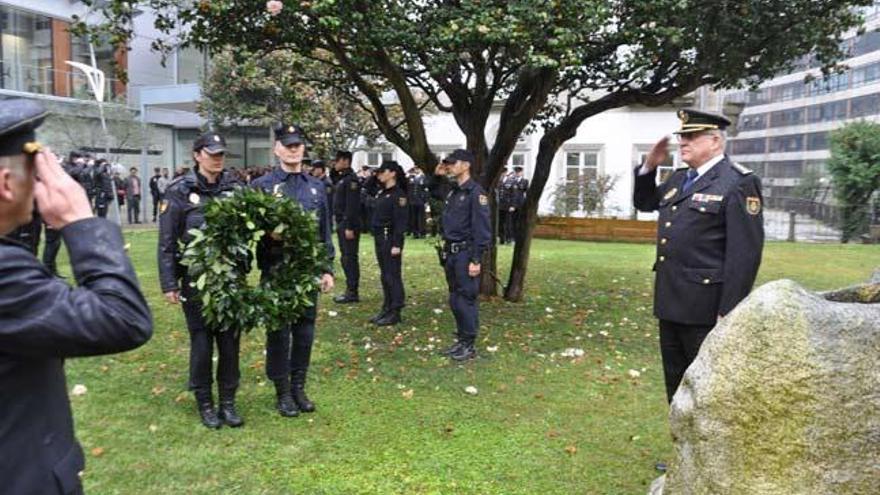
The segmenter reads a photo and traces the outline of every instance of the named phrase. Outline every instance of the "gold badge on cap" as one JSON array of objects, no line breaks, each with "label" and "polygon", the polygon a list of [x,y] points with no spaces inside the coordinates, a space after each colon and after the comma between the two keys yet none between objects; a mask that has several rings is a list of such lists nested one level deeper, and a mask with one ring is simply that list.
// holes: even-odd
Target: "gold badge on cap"
[{"label": "gold badge on cap", "polygon": [[746,200],[748,213],[752,215],[758,215],[761,210],[761,202],[759,197],[747,197]]},{"label": "gold badge on cap", "polygon": [[215,142],[220,142],[220,137],[218,135],[214,135],[213,138]]},{"label": "gold badge on cap", "polygon": [[664,195],[663,200],[668,200],[672,198],[677,194],[678,190],[678,189],[674,187]]},{"label": "gold badge on cap", "polygon": [[294,127],[289,125],[288,130],[289,133],[293,133],[294,131]]},{"label": "gold badge on cap", "polygon": [[678,115],[679,119],[680,119],[682,124],[686,124],[688,122],[689,118],[689,114],[683,110],[679,110]]},{"label": "gold badge on cap", "polygon": [[197,205],[200,203],[200,196],[196,193],[194,192],[190,194],[188,198],[190,203]]},{"label": "gold badge on cap", "polygon": [[398,202],[400,207],[405,207],[407,203],[407,201],[406,197],[400,197]]}]

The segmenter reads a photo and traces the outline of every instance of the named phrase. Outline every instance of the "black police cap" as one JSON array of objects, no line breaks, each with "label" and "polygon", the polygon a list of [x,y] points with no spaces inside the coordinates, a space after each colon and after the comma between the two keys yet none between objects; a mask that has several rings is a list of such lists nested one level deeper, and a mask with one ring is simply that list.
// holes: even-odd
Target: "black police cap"
[{"label": "black police cap", "polygon": [[41,125],[48,113],[43,106],[35,101],[26,99],[8,99],[0,101],[0,156],[15,156],[23,153],[32,154],[40,150],[40,146],[35,140],[35,130]]},{"label": "black police cap", "polygon": [[319,160],[313,160],[311,164],[312,168],[315,168],[326,169],[326,166],[324,160],[317,159]]},{"label": "black police cap", "polygon": [[673,133],[678,134],[683,134],[713,130],[723,130],[731,125],[731,121],[722,115],[705,112],[694,109],[681,109],[676,113],[681,123],[681,128]]},{"label": "black police cap", "polygon": [[402,173],[403,169],[397,161],[391,160],[384,160],[376,170],[376,174],[377,173],[388,170],[392,170],[396,173]]},{"label": "black police cap", "polygon": [[199,151],[203,149],[211,154],[226,152],[226,142],[222,135],[212,132],[208,132],[198,137],[194,142],[193,147],[193,151]]},{"label": "black police cap", "polygon": [[276,125],[273,130],[275,135],[275,139],[285,146],[288,146],[296,144],[305,144],[306,141],[304,132],[301,127],[295,124],[282,124]]},{"label": "black police cap", "polygon": [[465,161],[471,164],[475,164],[475,158],[474,154],[467,150],[463,149],[457,149],[443,159],[443,163],[452,164],[458,161]]},{"label": "black police cap", "polygon": [[522,172],[524,170],[522,166],[514,166],[513,168],[514,172]]},{"label": "black police cap", "polygon": [[351,161],[352,157],[352,152],[347,150],[336,150],[335,160],[344,159]]}]

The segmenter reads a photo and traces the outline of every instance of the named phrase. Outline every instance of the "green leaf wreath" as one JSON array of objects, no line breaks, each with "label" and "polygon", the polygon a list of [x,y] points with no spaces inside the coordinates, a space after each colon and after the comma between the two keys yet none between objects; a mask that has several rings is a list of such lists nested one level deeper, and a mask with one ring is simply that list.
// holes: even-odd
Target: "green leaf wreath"
[{"label": "green leaf wreath", "polygon": [[[194,237],[185,248],[182,263],[188,267],[192,282],[201,297],[202,313],[208,323],[222,331],[249,331],[255,327],[273,331],[301,317],[314,303],[313,299],[320,286],[319,277],[328,270],[326,249],[320,241],[315,217],[289,198],[279,198],[257,190],[241,189],[230,196],[208,202],[204,207],[205,224],[203,229],[190,231]],[[248,276],[255,251],[260,243],[267,243],[274,256],[282,258],[263,275],[259,283],[249,284]]]}]

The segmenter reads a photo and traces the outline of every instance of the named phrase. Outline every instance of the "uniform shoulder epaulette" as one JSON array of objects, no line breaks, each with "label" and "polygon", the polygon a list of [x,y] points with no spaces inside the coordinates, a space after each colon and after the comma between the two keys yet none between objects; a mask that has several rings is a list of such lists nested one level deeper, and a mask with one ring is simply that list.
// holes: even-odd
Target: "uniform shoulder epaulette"
[{"label": "uniform shoulder epaulette", "polygon": [[754,172],[750,169],[736,162],[732,162],[732,167],[738,172],[743,175],[748,175],[753,173]]},{"label": "uniform shoulder epaulette", "polygon": [[675,168],[674,170],[676,171],[685,170],[691,167],[685,164]]}]

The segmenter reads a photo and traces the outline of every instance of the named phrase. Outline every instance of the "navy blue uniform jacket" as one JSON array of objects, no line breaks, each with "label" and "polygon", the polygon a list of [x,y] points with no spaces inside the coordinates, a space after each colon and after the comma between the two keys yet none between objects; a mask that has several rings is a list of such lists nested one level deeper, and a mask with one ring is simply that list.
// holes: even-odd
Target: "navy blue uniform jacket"
[{"label": "navy blue uniform jacket", "polygon": [[760,179],[744,167],[733,164],[725,156],[693,184],[687,193],[682,192],[687,169],[678,169],[662,184],[656,186],[656,170],[639,177],[639,167],[635,171],[634,205],[641,211],[659,211],[657,248],[655,264],[654,314],[659,319],[689,325],[715,325],[718,315],[726,315],[750,292],[760,264],[764,238]]},{"label": "navy blue uniform jacket", "polygon": [[75,437],[64,371],[64,358],[115,353],[135,348],[146,342],[152,335],[151,316],[130,262],[123,249],[123,239],[117,226],[103,219],[93,218],[72,223],[60,231],[66,243],[78,288],[74,288],[54,277],[27,249],[11,241],[0,239],[0,386],[0,494],[39,495],[77,492],[80,488],[78,473],[84,469],[83,453]]}]

